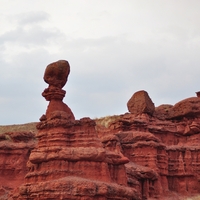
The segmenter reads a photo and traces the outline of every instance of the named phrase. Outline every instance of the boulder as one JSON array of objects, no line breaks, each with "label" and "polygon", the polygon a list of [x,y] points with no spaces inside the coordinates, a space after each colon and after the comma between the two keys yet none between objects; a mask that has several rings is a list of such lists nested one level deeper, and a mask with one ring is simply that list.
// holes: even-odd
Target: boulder
[{"label": "boulder", "polygon": [[127,105],[129,112],[133,114],[139,114],[146,113],[150,115],[153,115],[155,108],[154,104],[146,91],[142,90],[133,94],[133,95],[128,102]]}]

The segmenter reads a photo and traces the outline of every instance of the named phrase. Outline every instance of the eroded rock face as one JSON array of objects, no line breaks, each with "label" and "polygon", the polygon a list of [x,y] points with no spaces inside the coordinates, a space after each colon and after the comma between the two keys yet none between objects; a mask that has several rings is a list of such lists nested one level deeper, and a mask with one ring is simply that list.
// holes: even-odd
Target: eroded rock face
[{"label": "eroded rock face", "polygon": [[155,108],[155,111],[153,115],[157,118],[162,120],[169,119],[169,118],[171,114],[170,112],[173,106],[173,105],[168,104],[165,104],[161,105]]},{"label": "eroded rock face", "polygon": [[50,101],[45,115],[40,118],[41,122],[37,126],[38,132],[36,137],[38,141],[37,146],[33,149],[27,162],[28,172],[25,177],[25,183],[18,188],[11,196],[10,199],[19,200],[30,200],[65,199],[88,200],[96,199],[101,200],[113,199],[128,200],[140,199],[139,194],[135,189],[127,186],[127,181],[126,172],[124,164],[130,161],[121,153],[120,149],[113,151],[116,146],[114,141],[114,148],[106,148],[111,145],[104,145],[99,138],[95,129],[95,121],[88,118],[84,118],[79,120],[75,120],[73,113],[67,105],[62,102],[65,92],[62,88],[66,82],[69,70],[69,66],[67,62],[62,61],[62,64],[59,60],[58,63],[54,63],[47,66],[44,77],[49,86],[42,94],[46,100]]},{"label": "eroded rock face", "polygon": [[93,120],[87,117],[76,121],[70,108],[62,102],[65,92],[62,88],[67,81],[70,69],[67,61],[59,61],[49,65],[45,72],[44,79],[49,85],[42,94],[49,103],[46,113],[41,117],[37,127],[37,136],[32,132],[23,131],[17,132],[6,132],[0,135],[0,200],[45,200],[49,199],[104,200],[140,200],[156,199],[161,200],[181,200],[191,196],[200,196],[200,112],[199,93],[194,97],[183,100],[173,106],[165,104],[155,108],[146,91],[140,91],[130,99],[128,105],[130,113]]},{"label": "eroded rock face", "polygon": [[135,188],[139,191],[141,191],[141,197],[144,199],[154,198],[159,199],[184,199],[183,196],[191,196],[200,194],[200,147],[200,130],[199,128],[200,122],[198,117],[186,117],[173,120],[165,120],[154,117],[147,114],[136,115],[129,113],[120,116],[110,123],[107,128],[103,128],[101,123],[97,124],[97,129],[101,137],[103,137],[103,131],[106,135],[111,134],[118,137],[121,145],[122,152],[125,157],[129,158],[130,162],[125,165],[127,173],[129,186]]},{"label": "eroded rock face", "polygon": [[183,100],[174,105],[170,110],[169,116],[168,118],[172,119],[176,118],[191,117],[199,117],[200,115],[200,98],[198,97],[192,97]]},{"label": "eroded rock face", "polygon": [[69,62],[62,60],[59,61],[55,62],[48,65],[46,69],[44,74],[44,78],[45,82],[49,84],[48,88],[46,88],[42,94],[43,97],[48,101],[50,101],[46,113],[46,115],[44,115],[39,119],[42,121],[56,119],[61,119],[61,118],[69,121],[74,120],[75,120],[75,118],[70,108],[64,103],[62,101],[65,96],[66,92],[61,88],[66,84],[70,70]]},{"label": "eroded rock face", "polygon": [[0,199],[8,199],[8,194],[14,189],[23,183],[24,179],[25,176],[28,171],[26,164],[30,154],[30,152],[36,145],[35,134],[32,132],[8,132],[0,134],[0,188]]},{"label": "eroded rock face", "polygon": [[[165,120],[174,119],[181,119],[185,117],[190,118],[199,118],[200,116],[200,97],[198,96],[196,97],[191,97],[183,100],[177,103],[173,106],[173,105],[164,104],[159,106],[155,108],[154,116],[159,119]],[[200,92],[198,92],[197,95],[200,95]]]},{"label": "eroded rock face", "polygon": [[127,105],[129,112],[133,114],[138,114],[147,113],[151,115],[153,115],[155,108],[154,104],[146,91],[142,90],[133,94],[133,95],[128,102]]}]

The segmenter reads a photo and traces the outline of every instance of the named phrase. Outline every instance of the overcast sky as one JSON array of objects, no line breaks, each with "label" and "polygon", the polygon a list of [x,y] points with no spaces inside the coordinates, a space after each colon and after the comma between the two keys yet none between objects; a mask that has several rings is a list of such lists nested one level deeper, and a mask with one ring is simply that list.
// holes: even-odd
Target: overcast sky
[{"label": "overcast sky", "polygon": [[43,80],[44,71],[47,65],[61,59],[68,60],[72,69],[65,88],[67,93],[64,101],[72,110],[76,118],[88,117],[93,118],[121,114],[128,112],[126,104],[134,92],[141,90],[146,90],[156,106],[163,104],[174,104],[181,100],[195,95],[195,92],[200,90],[200,0],[194,0],[74,0],[14,0],[1,0],[0,5],[0,113],[0,125],[25,123],[38,121],[41,115],[45,113],[48,102],[40,95],[48,85]]}]

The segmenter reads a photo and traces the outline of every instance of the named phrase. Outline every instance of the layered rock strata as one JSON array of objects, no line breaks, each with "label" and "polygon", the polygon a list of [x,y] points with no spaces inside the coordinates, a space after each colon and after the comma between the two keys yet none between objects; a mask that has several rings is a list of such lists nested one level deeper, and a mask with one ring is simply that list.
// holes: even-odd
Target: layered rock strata
[{"label": "layered rock strata", "polygon": [[80,120],[75,120],[73,113],[67,105],[62,102],[65,92],[62,88],[66,82],[70,69],[67,61],[59,61],[48,65],[43,79],[50,85],[44,91],[42,95],[50,102],[45,115],[40,118],[41,122],[37,125],[38,131],[37,135],[38,143],[31,153],[28,162],[28,166],[29,170],[25,177],[25,182],[11,197],[11,199],[30,200],[64,199],[89,200],[95,199],[100,200],[128,200],[139,199],[138,194],[134,189],[127,186],[127,181],[125,168],[124,164],[129,161],[119,152],[108,151],[103,145],[97,135],[95,128],[95,121],[88,118],[84,118]]},{"label": "layered rock strata", "polygon": [[[200,123],[200,119],[197,113],[200,108],[198,97],[193,97],[180,102],[186,104],[188,112],[184,112],[185,114],[173,119],[162,120],[150,115],[143,113],[137,114],[127,113],[123,115],[117,116],[113,119],[105,126],[99,121],[97,121],[97,128],[99,136],[103,137],[104,133],[113,135],[119,139],[123,155],[127,157],[131,162],[125,165],[128,177],[128,185],[135,188],[139,191],[143,199],[161,199],[166,198],[175,193],[179,196],[175,195],[174,199],[184,199],[184,196],[200,195]],[[178,111],[177,106],[179,102],[173,108]],[[190,105],[192,100],[196,104],[194,105]],[[188,105],[192,106],[189,110]],[[197,108],[193,111],[194,106]]]},{"label": "layered rock strata", "polygon": [[0,134],[0,188],[0,199],[8,199],[8,194],[14,189],[18,186],[22,184],[25,176],[28,171],[26,165],[28,159],[30,154],[30,151],[34,148],[36,144],[35,135],[33,132],[27,132],[23,131],[25,132],[7,132]]},{"label": "layered rock strata", "polygon": [[[73,113],[67,105],[62,102],[66,92],[61,88],[65,85],[70,71],[69,64],[65,61],[59,61],[48,66],[45,71],[44,80],[50,85],[42,94],[49,103],[46,113],[41,117],[37,127],[37,137],[32,131],[8,131],[0,132],[0,199],[4,200],[11,199],[25,200],[67,199],[90,200],[95,199],[102,200],[116,199],[120,200],[135,199],[177,200],[194,199],[198,199],[200,192],[200,95],[197,91],[197,97],[188,98],[173,105],[164,104],[155,108],[146,91],[138,91],[128,103],[130,113],[117,116],[108,116],[104,118],[93,120],[86,118],[75,120]],[[11,193],[14,188],[18,189]]]}]

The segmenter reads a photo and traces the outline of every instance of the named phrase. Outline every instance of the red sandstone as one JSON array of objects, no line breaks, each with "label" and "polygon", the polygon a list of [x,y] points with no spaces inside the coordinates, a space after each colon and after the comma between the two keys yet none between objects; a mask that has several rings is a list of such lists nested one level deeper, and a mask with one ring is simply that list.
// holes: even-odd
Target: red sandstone
[{"label": "red sandstone", "polygon": [[187,197],[200,195],[200,104],[199,97],[192,97],[179,102],[175,105],[162,105],[155,108],[147,92],[141,91],[130,99],[128,105],[130,112],[119,116],[106,117],[95,121],[89,118],[75,120],[73,113],[67,105],[62,102],[66,92],[61,88],[66,84],[70,69],[69,63],[65,61],[59,61],[49,65],[45,72],[44,79],[50,86],[44,90],[43,95],[50,102],[46,112],[41,118],[37,126],[37,134],[30,132],[6,132],[0,135],[0,199],[27,200],[67,199],[88,200],[96,199],[101,200],[126,200],[130,199],[135,200],[143,199],[180,200]]}]

